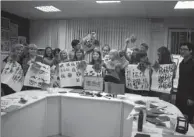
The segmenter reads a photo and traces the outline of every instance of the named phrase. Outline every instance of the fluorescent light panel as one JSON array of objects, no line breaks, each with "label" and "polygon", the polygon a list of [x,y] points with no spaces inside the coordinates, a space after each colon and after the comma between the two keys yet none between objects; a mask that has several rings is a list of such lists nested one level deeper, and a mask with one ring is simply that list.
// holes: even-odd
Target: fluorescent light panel
[{"label": "fluorescent light panel", "polygon": [[51,5],[52,6],[41,6],[35,7],[35,8],[44,12],[58,12],[62,11],[57,8]]},{"label": "fluorescent light panel", "polygon": [[114,3],[120,3],[122,1],[96,1],[96,3],[101,4]]},{"label": "fluorescent light panel", "polygon": [[175,9],[194,9],[194,1],[178,1],[174,8]]}]

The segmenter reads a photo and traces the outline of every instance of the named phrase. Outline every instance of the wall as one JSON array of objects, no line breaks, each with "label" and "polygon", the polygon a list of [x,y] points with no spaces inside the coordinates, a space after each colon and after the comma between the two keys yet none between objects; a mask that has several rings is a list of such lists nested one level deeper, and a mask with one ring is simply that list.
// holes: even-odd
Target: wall
[{"label": "wall", "polygon": [[[156,27],[157,25],[156,29],[152,29],[151,32],[151,45],[152,47],[150,53],[153,54],[149,56],[151,56],[155,59],[157,59],[157,49],[162,46],[170,47],[170,46],[168,42],[169,37],[168,30],[171,28],[184,28],[189,29],[194,28],[194,18],[165,18],[165,19],[157,21],[152,21],[152,24],[157,24]],[[153,61],[155,60],[150,59]]]},{"label": "wall", "polygon": [[29,19],[23,18],[13,14],[3,11],[1,11],[1,17],[4,17],[10,19],[12,23],[17,24],[18,26],[18,36],[25,36],[27,39],[27,43],[29,43],[29,35],[30,21]]},{"label": "wall", "polygon": [[31,42],[37,44],[41,48],[45,48],[46,46],[50,46],[54,48],[58,47],[62,49],[71,49],[71,41],[76,38],[79,39],[86,35],[88,33],[94,31],[97,33],[97,37],[100,41],[100,45],[109,44],[113,48],[119,49],[123,48],[125,38],[129,37],[133,32],[137,37],[137,44],[144,42],[148,43],[149,47],[148,55],[151,62],[154,62],[157,58],[157,49],[162,46],[168,46],[168,28],[194,28],[194,19],[188,18],[174,18],[156,19],[134,18],[111,18],[107,19],[101,18],[97,18],[93,19],[89,18],[84,19],[52,20],[45,20],[31,21],[30,28],[30,36]]}]

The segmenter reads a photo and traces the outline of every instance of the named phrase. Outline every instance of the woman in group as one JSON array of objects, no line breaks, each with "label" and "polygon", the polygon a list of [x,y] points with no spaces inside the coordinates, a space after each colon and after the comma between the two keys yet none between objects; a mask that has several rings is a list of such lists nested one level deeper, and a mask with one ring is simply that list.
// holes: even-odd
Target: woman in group
[{"label": "woman in group", "polygon": [[70,62],[75,61],[75,51],[69,51],[68,55],[69,61]]},{"label": "woman in group", "polygon": [[[24,75],[25,77],[30,65],[36,62],[40,62],[41,63],[43,62],[43,58],[37,54],[37,50],[38,50],[37,46],[34,44],[30,44],[29,43],[28,48],[27,56],[23,59],[22,66],[24,73]],[[37,89],[41,89],[39,88],[32,87],[26,86],[25,86],[21,89],[24,90],[28,90]]]},{"label": "woman in group", "polygon": [[[23,64],[19,61],[21,61],[21,57],[23,50],[23,45],[21,44],[17,44],[13,46],[12,45],[11,51],[8,57],[5,58],[2,63],[2,67],[1,72],[2,72],[5,66],[8,62],[16,62],[20,64],[20,65]],[[2,96],[5,95],[7,95],[15,93],[15,91],[7,85],[2,83],[1,84],[1,88]]]},{"label": "woman in group", "polygon": [[85,56],[84,55],[84,50],[82,49],[78,49],[80,50],[75,51],[75,61],[79,61],[84,60]]},{"label": "woman in group", "polygon": [[98,76],[103,76],[104,72],[104,70],[102,66],[101,52],[98,50],[94,50],[92,54],[92,61],[88,64],[93,65],[93,68],[96,72]]},{"label": "woman in group", "polygon": [[62,51],[61,50],[59,54],[60,62],[60,63],[64,63],[69,61],[68,58],[67,51],[63,50]]},{"label": "woman in group", "polygon": [[26,56],[23,60],[22,65],[24,73],[25,76],[31,63],[36,62],[41,62],[42,63],[43,62],[43,58],[42,57],[37,55],[37,49],[38,49],[36,45],[34,44],[29,44],[28,47],[28,51]]},{"label": "woman in group", "polygon": [[[165,46],[161,47],[157,50],[158,54],[157,52],[158,57],[158,61],[156,61],[153,67],[154,69],[158,69],[159,67],[159,65],[166,64],[173,64],[174,70],[173,74],[173,78],[172,78],[173,80],[175,76],[176,66],[176,65],[172,60],[170,52],[167,47],[163,47]],[[163,100],[170,102],[171,100],[171,94],[164,93],[158,92],[153,92],[155,91],[151,92],[152,95],[158,97]]]},{"label": "woman in group", "polygon": [[53,54],[54,58],[53,61],[53,65],[55,65],[59,63],[60,62],[60,58],[59,54],[61,50],[59,48],[55,48],[57,49],[54,49]]},{"label": "woman in group", "polygon": [[120,83],[120,79],[119,76],[121,64],[120,65],[119,59],[120,59],[118,50],[114,49],[112,49],[109,53],[109,58],[110,60],[106,63],[103,64],[104,69],[105,67],[106,72],[105,79],[104,77],[105,81],[109,82],[108,81],[110,82],[119,83]]},{"label": "woman in group", "polygon": [[107,44],[105,44],[102,48],[102,59],[105,63],[106,62],[109,60],[109,55],[108,55],[110,51],[110,46]]},{"label": "woman in group", "polygon": [[47,65],[52,66],[54,64],[54,60],[53,56],[52,49],[51,47],[46,47],[45,50],[43,58],[43,63]]}]

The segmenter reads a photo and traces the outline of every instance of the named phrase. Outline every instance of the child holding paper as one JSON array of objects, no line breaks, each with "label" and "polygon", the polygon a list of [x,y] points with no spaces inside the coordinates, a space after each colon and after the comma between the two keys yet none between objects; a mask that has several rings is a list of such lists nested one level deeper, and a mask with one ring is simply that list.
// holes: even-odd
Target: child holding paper
[{"label": "child holding paper", "polygon": [[54,64],[54,60],[53,56],[52,49],[51,47],[46,47],[45,50],[43,59],[43,63],[47,65],[52,66]]},{"label": "child holding paper", "polygon": [[67,52],[65,50],[61,50],[63,51],[60,51],[59,56],[59,60],[58,64],[54,65],[51,69],[51,83],[53,87],[60,87],[59,74],[59,63],[64,63],[69,61],[68,59]]},{"label": "child holding paper", "polygon": [[[2,67],[1,72],[2,72],[4,68],[8,61],[9,62],[14,62],[12,63],[16,62],[20,64],[21,66],[22,62],[21,64],[20,60],[23,50],[23,45],[21,44],[15,44],[17,45],[13,45],[11,49],[10,55],[4,59],[2,63]],[[2,83],[1,84],[1,92],[3,92],[2,96],[3,95],[7,95],[15,93],[15,91],[7,85]],[[13,67],[11,66],[10,66],[11,68],[10,69]]]},{"label": "child holding paper", "polygon": [[102,66],[101,52],[97,50],[94,50],[92,54],[92,62],[91,60],[90,65],[93,65],[93,69],[100,75],[103,76],[104,70]]},{"label": "child holding paper", "polygon": [[[163,47],[165,46],[161,47],[157,50],[158,54],[158,59],[153,66],[153,69],[155,69],[151,71],[157,71],[159,69],[160,65],[165,64],[174,64],[174,71],[172,80],[174,79],[176,72],[176,65],[177,64],[173,63],[170,52],[167,47]],[[163,100],[170,102],[171,100],[171,94],[164,93],[160,92],[156,92],[154,91],[150,93],[152,94],[150,95],[158,97]]]},{"label": "child holding paper", "polygon": [[23,60],[22,65],[24,73],[24,75],[25,75],[31,63],[37,62],[41,62],[42,63],[43,62],[43,58],[42,57],[37,55],[37,49],[38,49],[36,45],[34,44],[29,44],[28,46],[28,50],[27,55]]}]

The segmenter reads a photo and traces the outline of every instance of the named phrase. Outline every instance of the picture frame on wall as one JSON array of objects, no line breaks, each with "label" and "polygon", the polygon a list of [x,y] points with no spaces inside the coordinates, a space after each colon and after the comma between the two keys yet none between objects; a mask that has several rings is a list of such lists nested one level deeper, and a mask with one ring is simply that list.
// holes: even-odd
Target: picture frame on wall
[{"label": "picture frame on wall", "polygon": [[10,40],[11,46],[17,44],[18,44],[18,38],[16,37],[11,37]]},{"label": "picture frame on wall", "polygon": [[10,30],[10,19],[2,17],[1,18],[1,29],[8,30]]},{"label": "picture frame on wall", "polygon": [[1,40],[6,41],[10,40],[10,31],[9,30],[1,29]]},{"label": "picture frame on wall", "polygon": [[10,41],[1,41],[1,52],[2,54],[6,54],[10,52],[10,49],[11,45]]}]

